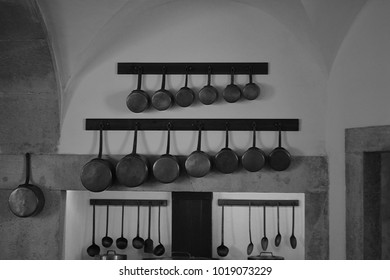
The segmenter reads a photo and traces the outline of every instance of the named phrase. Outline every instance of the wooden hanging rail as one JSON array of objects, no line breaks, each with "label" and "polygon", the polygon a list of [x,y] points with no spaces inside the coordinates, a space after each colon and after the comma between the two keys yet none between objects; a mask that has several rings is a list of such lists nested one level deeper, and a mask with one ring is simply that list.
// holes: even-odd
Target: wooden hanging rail
[{"label": "wooden hanging rail", "polygon": [[225,199],[218,199],[218,205],[220,206],[224,205],[225,206],[250,206],[248,205],[255,206],[278,206],[276,205],[283,206],[299,206],[299,200],[245,200]]},{"label": "wooden hanging rail", "polygon": [[144,206],[167,206],[167,200],[158,200],[138,199],[90,199],[90,205],[106,205],[123,206],[121,205],[130,206],[139,206],[137,205]]},{"label": "wooden hanging rail", "polygon": [[149,130],[166,130],[168,123],[171,123],[171,130],[178,130],[185,131],[198,130],[200,124],[202,126],[202,130],[217,131],[222,131],[226,130],[226,126],[227,124],[230,131],[252,131],[255,123],[257,131],[278,131],[280,124],[280,129],[283,131],[299,131],[299,119],[86,119],[86,123],[85,130],[100,130],[101,125],[103,130],[134,130],[137,123],[138,125],[138,129],[146,131]]},{"label": "wooden hanging rail", "polygon": [[165,66],[166,75],[179,74],[185,74],[187,70],[190,75],[207,75],[210,67],[211,75],[231,74],[233,67],[235,74],[244,74],[248,75],[251,69],[253,75],[268,75],[268,62],[244,63],[234,63],[236,62],[220,63],[209,62],[201,63],[188,62],[182,63],[148,63],[126,62],[120,62],[117,66],[117,74],[138,74],[138,70],[142,68],[142,74],[162,74]]}]

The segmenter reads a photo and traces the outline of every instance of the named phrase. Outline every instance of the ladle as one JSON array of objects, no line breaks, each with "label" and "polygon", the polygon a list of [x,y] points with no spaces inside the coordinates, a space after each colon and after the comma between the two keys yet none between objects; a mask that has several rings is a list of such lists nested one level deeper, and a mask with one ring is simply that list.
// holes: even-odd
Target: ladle
[{"label": "ladle", "polygon": [[109,205],[107,205],[106,216],[106,233],[105,237],[102,238],[102,245],[107,248],[111,246],[113,242],[113,240],[112,238],[108,236],[108,232],[109,218]]},{"label": "ladle", "polygon": [[224,245],[224,207],[222,204],[222,218],[221,235],[221,244],[217,249],[217,254],[222,257],[223,257],[227,256],[229,252],[229,248]]},{"label": "ladle", "polygon": [[292,234],[290,238],[290,243],[292,248],[295,249],[297,245],[297,240],[294,234],[295,215],[295,207],[293,204],[292,213]]},{"label": "ladle", "polygon": [[100,251],[100,247],[96,244],[95,243],[95,204],[93,204],[93,217],[92,234],[92,245],[91,245],[87,248],[87,252],[89,256],[93,257],[97,255],[99,255]]},{"label": "ladle", "polygon": [[128,244],[128,240],[127,239],[123,237],[123,233],[124,217],[124,205],[122,205],[122,222],[121,233],[121,237],[119,237],[116,241],[116,247],[119,249],[126,249]]},{"label": "ladle", "polygon": [[249,204],[249,240],[250,242],[247,247],[247,255],[250,255],[253,251],[253,249],[254,245],[252,241],[251,228],[251,204]]},{"label": "ladle", "polygon": [[262,239],[261,240],[261,246],[264,252],[265,250],[266,252],[268,245],[268,238],[266,236],[266,207],[264,204],[263,209],[263,229],[264,235]]},{"label": "ladle", "polygon": [[159,256],[163,255],[165,252],[165,248],[161,242],[161,235],[160,222],[161,218],[160,217],[161,207],[159,204],[158,211],[158,240],[159,244],[155,247],[153,253],[155,254],[153,255]]},{"label": "ladle", "polygon": [[277,205],[277,230],[278,232],[275,238],[275,246],[277,247],[279,246],[281,242],[281,238],[282,238],[280,233],[280,229],[279,214],[279,202]]},{"label": "ladle", "polygon": [[151,205],[149,205],[148,222],[148,237],[145,241],[144,248],[144,252],[147,253],[153,253],[153,241],[150,236],[151,228]]},{"label": "ladle", "polygon": [[132,244],[135,249],[142,249],[144,245],[145,242],[144,239],[139,236],[139,229],[140,211],[140,206],[138,203],[137,220],[137,236],[132,240]]}]

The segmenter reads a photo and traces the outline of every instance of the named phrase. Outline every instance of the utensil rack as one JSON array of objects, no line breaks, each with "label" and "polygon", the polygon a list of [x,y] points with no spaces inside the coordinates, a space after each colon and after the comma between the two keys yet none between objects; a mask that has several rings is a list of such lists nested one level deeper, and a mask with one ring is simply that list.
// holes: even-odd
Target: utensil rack
[{"label": "utensil rack", "polygon": [[178,74],[186,74],[187,70],[189,75],[207,75],[210,69],[212,75],[224,75],[222,74],[230,75],[234,68],[234,74],[249,74],[250,70],[253,75],[268,75],[268,62],[246,63],[237,63],[233,62],[227,63],[212,63],[208,62],[204,63],[194,63],[190,62],[180,63],[147,63],[125,62],[119,62],[117,65],[117,74],[138,74],[140,68],[143,75],[144,74],[163,74],[164,70],[167,75]]},{"label": "utensil rack", "polygon": [[167,206],[167,200],[160,200],[140,199],[90,199],[90,205],[94,205],[98,206],[102,205],[119,206],[125,205],[126,206]]},{"label": "utensil rack", "polygon": [[86,123],[85,130],[100,130],[101,128],[104,130],[122,130],[126,131],[130,130],[134,130],[138,123],[138,130],[166,130],[169,122],[171,125],[171,130],[189,131],[194,130],[198,130],[200,125],[202,126],[202,130],[218,131],[225,131],[227,125],[230,131],[252,131],[255,123],[257,131],[279,131],[279,126],[282,131],[299,131],[299,119],[86,119]]},{"label": "utensil rack", "polygon": [[225,199],[218,199],[218,205],[221,206],[250,206],[248,205],[255,206],[265,206],[269,207],[278,206],[299,206],[299,200],[245,200]]}]

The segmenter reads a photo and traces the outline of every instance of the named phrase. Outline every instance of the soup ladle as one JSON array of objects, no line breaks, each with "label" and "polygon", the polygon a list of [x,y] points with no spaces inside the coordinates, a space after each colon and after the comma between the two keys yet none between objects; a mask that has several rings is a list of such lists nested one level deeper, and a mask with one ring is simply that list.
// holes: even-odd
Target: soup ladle
[{"label": "soup ladle", "polygon": [[227,256],[229,252],[229,248],[228,247],[224,245],[224,207],[222,204],[222,218],[221,235],[221,244],[217,249],[217,254],[222,257],[223,257]]}]

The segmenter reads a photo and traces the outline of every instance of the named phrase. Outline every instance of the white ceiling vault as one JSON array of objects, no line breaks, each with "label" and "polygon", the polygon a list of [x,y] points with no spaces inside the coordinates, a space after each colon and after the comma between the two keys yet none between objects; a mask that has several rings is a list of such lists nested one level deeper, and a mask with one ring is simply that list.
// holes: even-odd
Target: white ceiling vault
[{"label": "white ceiling vault", "polygon": [[[164,16],[172,17],[172,12],[177,11],[177,22],[187,19],[179,14],[182,9],[192,9],[195,17],[199,6],[205,6],[216,12],[226,5],[249,6],[269,15],[279,22],[295,36],[305,50],[319,66],[325,74],[328,74],[339,49],[351,26],[367,0],[201,0],[197,1],[185,0],[42,0],[37,0],[45,21],[53,48],[62,92],[62,110],[69,103],[71,88],[93,67],[104,60],[111,53],[137,40],[137,36],[146,36],[150,33],[156,32],[156,21],[161,29],[164,24]],[[147,21],[151,10],[161,12],[161,16],[158,20]]]}]

